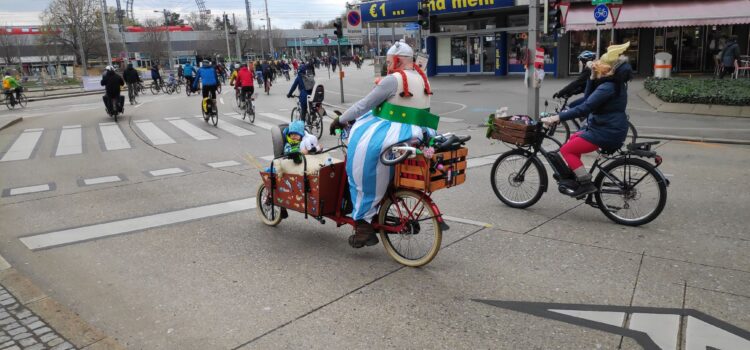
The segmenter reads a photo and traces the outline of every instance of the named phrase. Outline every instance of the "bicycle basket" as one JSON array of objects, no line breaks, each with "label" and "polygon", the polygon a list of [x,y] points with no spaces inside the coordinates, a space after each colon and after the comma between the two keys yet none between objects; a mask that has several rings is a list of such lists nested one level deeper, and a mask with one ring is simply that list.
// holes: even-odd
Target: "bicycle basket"
[{"label": "bicycle basket", "polygon": [[536,135],[534,126],[516,122],[509,120],[513,117],[509,116],[510,117],[492,118],[492,124],[488,126],[491,132],[490,135],[491,138],[521,146],[529,145],[533,143]]},{"label": "bicycle basket", "polygon": [[440,189],[453,187],[464,183],[466,179],[466,171],[468,148],[462,147],[455,150],[437,153],[429,160],[422,155],[407,159],[396,166],[396,172],[394,180],[394,185],[398,188],[404,188],[417,190],[427,192],[434,192]]}]

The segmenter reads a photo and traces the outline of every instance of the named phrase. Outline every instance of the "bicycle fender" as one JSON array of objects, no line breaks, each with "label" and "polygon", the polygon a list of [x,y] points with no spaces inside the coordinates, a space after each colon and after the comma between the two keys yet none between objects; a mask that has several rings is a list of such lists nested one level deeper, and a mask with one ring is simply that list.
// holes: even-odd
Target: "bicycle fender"
[{"label": "bicycle fender", "polygon": [[666,178],[666,177],[663,173],[658,167],[654,167],[654,169],[658,175],[661,181],[663,181],[668,188],[670,184],[670,180]]}]

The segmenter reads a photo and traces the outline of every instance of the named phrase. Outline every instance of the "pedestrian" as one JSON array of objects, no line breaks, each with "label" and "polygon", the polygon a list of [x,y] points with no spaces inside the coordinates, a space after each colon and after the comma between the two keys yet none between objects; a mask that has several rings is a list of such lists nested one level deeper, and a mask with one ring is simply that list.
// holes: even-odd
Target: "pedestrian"
[{"label": "pedestrian", "polygon": [[721,62],[723,66],[722,70],[719,77],[721,80],[727,73],[731,76],[734,72],[736,63],[740,57],[740,49],[738,43],[738,38],[736,35],[732,35],[723,50],[721,54]]}]

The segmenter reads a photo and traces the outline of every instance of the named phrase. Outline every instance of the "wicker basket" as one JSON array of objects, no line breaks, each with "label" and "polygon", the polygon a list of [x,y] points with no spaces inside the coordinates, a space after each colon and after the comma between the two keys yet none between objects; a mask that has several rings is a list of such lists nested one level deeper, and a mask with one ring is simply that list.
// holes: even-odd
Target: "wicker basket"
[{"label": "wicker basket", "polygon": [[455,150],[437,153],[430,159],[426,159],[423,155],[419,155],[414,158],[407,159],[396,166],[396,172],[394,180],[394,185],[399,188],[413,189],[430,193],[444,188],[448,188],[459,185],[465,182],[468,148],[462,147]]},{"label": "wicker basket", "polygon": [[493,118],[494,127],[491,136],[494,140],[495,139],[521,146],[532,144],[535,139],[535,131],[534,126],[509,121],[511,117]]}]

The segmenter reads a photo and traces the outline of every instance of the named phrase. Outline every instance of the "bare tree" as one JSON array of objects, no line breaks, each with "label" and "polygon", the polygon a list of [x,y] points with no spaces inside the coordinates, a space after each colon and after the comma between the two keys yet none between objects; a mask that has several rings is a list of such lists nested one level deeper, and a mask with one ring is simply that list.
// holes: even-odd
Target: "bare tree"
[{"label": "bare tree", "polygon": [[332,22],[331,21],[327,22],[324,22],[320,20],[308,20],[304,22],[303,22],[301,26],[301,29],[320,29],[333,28]]},{"label": "bare tree", "polygon": [[41,18],[45,26],[52,29],[52,35],[57,36],[57,41],[67,46],[76,57],[77,62],[83,65],[85,71],[89,54],[101,51],[102,42],[101,19],[101,2],[97,0],[52,0],[41,16]]},{"label": "bare tree", "polygon": [[148,54],[152,62],[160,61],[167,56],[165,49],[167,47],[165,31],[161,28],[161,21],[154,19],[147,19],[145,22],[143,37],[143,51]]},{"label": "bare tree", "polygon": [[18,49],[17,35],[13,35],[7,31],[6,32],[5,28],[0,27],[0,58],[4,59],[4,64],[9,66],[15,63],[17,59],[19,48]]},{"label": "bare tree", "polygon": [[195,30],[197,31],[210,30],[211,28],[209,21],[206,17],[202,16],[198,13],[192,12],[185,17],[185,21]]}]

